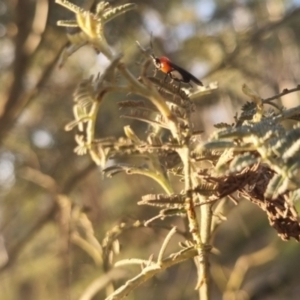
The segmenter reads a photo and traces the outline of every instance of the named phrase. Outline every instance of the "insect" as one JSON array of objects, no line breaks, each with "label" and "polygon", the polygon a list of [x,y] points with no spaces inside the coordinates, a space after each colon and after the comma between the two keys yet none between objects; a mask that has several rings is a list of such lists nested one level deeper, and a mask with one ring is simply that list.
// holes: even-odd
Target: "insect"
[{"label": "insect", "polygon": [[[156,69],[161,71],[166,74],[163,82],[165,82],[168,76],[173,80],[178,81],[179,85],[178,90],[180,89],[181,82],[189,84],[192,88],[191,81],[200,86],[203,86],[202,82],[199,80],[193,75],[184,69],[174,63],[164,56],[160,57],[156,57],[153,51],[150,55],[153,61],[153,63]],[[153,48],[152,43],[152,39],[151,37],[150,44],[152,50]]]}]

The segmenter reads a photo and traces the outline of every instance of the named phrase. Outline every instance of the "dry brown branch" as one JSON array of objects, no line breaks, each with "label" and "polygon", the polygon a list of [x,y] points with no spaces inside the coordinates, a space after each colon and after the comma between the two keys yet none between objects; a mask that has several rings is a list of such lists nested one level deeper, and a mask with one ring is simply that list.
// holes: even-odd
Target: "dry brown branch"
[{"label": "dry brown branch", "polygon": [[278,196],[276,199],[269,199],[265,197],[265,192],[270,180],[274,176],[274,171],[260,164],[257,164],[249,168],[245,168],[240,172],[232,175],[216,177],[209,177],[205,178],[210,182],[218,183],[217,191],[218,191],[216,196],[220,199],[224,197],[228,196],[237,192],[239,196],[242,196],[253,203],[259,206],[262,210],[266,212],[270,225],[276,230],[278,234],[284,241],[294,237],[299,242],[300,232],[300,224],[298,215],[295,207],[293,204],[286,200],[286,194]]}]

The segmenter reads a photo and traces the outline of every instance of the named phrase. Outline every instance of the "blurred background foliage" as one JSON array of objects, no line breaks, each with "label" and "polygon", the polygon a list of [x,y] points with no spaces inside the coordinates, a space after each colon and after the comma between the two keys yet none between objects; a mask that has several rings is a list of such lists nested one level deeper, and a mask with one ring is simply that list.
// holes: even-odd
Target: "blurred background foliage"
[{"label": "blurred background foliage", "polygon": [[[149,178],[119,174],[111,179],[105,178],[88,156],[79,157],[72,152],[75,144],[73,135],[64,131],[64,127],[72,118],[72,94],[79,81],[104,70],[109,61],[89,47],[84,47],[70,57],[61,70],[56,65],[61,50],[67,42],[65,30],[56,26],[57,20],[73,18],[71,13],[50,0],[0,0],[0,7],[0,137],[1,141],[0,156],[0,281],[1,299],[78,299],[88,285],[104,272],[80,247],[70,241],[69,233],[72,207],[82,207],[94,227],[96,238],[101,242],[107,231],[121,222],[150,219],[157,210],[135,204],[146,194],[163,192]],[[231,121],[246,99],[240,88],[245,82],[265,99],[285,89],[299,85],[300,71],[300,0],[185,0],[135,1],[138,7],[107,24],[105,34],[114,51],[124,53],[127,65],[138,77],[142,56],[134,41],[148,46],[153,31],[155,54],[167,56],[202,80],[206,84],[217,80],[220,89],[196,101],[197,109],[193,117],[195,129],[204,130],[204,138],[212,132],[214,123]],[[283,242],[269,226],[265,214],[251,203],[242,201],[219,227],[214,238],[214,244],[221,253],[212,256],[211,269],[213,280],[213,299],[296,299],[299,294],[298,276],[300,276],[299,245],[295,241]],[[190,261],[172,268],[146,283],[132,294],[127,299],[199,299],[194,289],[196,276],[195,265]],[[167,232],[163,229],[143,229],[127,230],[120,237],[121,254],[116,259],[135,257],[147,259],[152,253],[156,254]],[[113,94],[105,98],[98,120],[97,133],[98,138],[123,135],[123,126],[129,124],[138,132],[143,133],[146,127],[139,122],[120,119],[117,102],[125,99],[123,94]],[[277,101],[288,108],[299,105],[299,94],[292,93]],[[86,8],[93,6],[91,0],[71,1]],[[239,293],[233,295],[229,292],[232,286],[239,286]],[[174,218],[165,222],[181,226],[181,221]],[[121,5],[127,1],[108,1],[113,5]],[[104,291],[92,299],[102,299],[106,296]],[[180,237],[171,244],[176,248]],[[138,272],[132,268],[131,276]],[[178,182],[178,192],[182,188]],[[58,193],[67,195],[61,198]]]}]

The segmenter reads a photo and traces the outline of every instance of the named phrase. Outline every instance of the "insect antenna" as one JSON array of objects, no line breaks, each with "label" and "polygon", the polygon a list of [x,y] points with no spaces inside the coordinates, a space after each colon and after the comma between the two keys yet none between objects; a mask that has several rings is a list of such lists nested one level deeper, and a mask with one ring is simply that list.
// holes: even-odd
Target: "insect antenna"
[{"label": "insect antenna", "polygon": [[153,49],[153,42],[152,44],[153,37],[153,33],[151,30],[150,37],[150,46],[151,54],[149,54],[153,57],[155,57]]}]

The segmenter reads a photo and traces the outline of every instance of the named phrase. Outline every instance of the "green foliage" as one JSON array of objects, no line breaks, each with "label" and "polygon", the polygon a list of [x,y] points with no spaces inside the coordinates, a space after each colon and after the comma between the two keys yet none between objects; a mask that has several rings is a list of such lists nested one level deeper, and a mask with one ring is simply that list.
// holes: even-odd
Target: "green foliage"
[{"label": "green foliage", "polygon": [[[207,149],[229,149],[235,153],[234,158],[226,172],[229,173],[239,172],[246,167],[257,164],[262,164],[268,167],[275,172],[274,176],[267,188],[266,195],[267,198],[275,199],[280,195],[285,193],[289,190],[298,189],[300,184],[298,177],[300,151],[299,146],[300,135],[299,124],[297,124],[287,132],[282,125],[282,122],[286,120],[287,115],[291,118],[290,111],[297,116],[300,106],[296,107],[291,110],[286,110],[276,113],[275,112],[270,116],[263,117],[261,121],[257,123],[249,120],[249,116],[254,116],[256,111],[249,102],[243,106],[241,117],[238,118],[235,126],[223,129],[213,134],[212,140],[202,146]],[[250,149],[252,152],[245,152]],[[248,120],[244,120],[246,115]],[[219,164],[219,168],[224,167]]]}]

